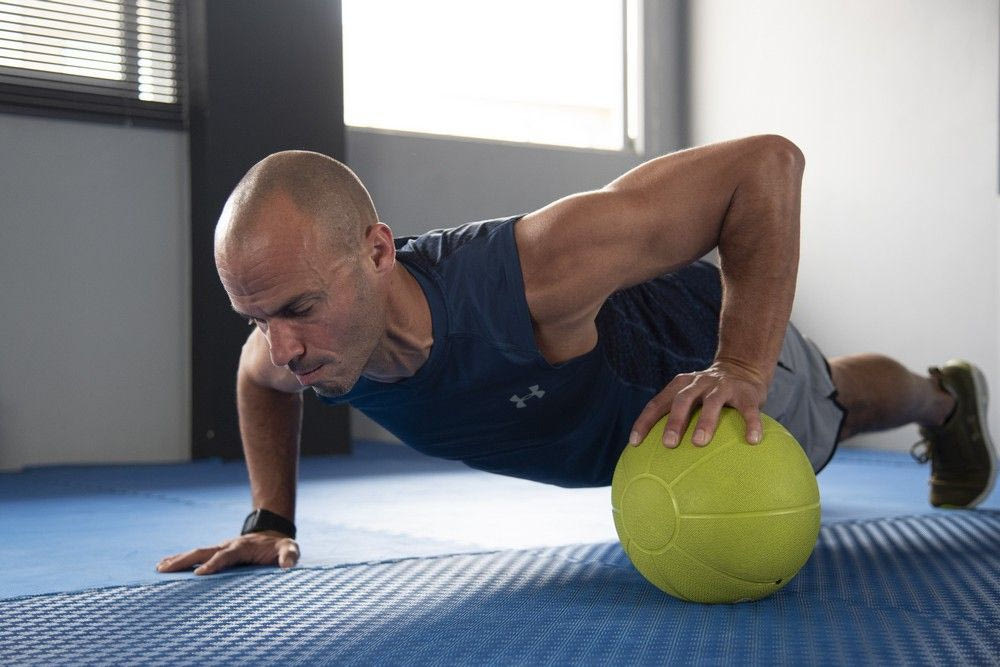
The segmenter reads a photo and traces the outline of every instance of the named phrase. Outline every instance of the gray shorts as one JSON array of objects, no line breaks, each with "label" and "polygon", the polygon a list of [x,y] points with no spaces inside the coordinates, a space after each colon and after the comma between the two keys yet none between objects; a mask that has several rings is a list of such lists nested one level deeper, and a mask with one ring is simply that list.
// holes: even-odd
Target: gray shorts
[{"label": "gray shorts", "polygon": [[786,427],[801,445],[817,473],[827,464],[836,449],[839,430],[847,412],[836,398],[837,393],[825,358],[815,343],[801,334],[793,324],[789,323],[772,383],[762,411]]}]

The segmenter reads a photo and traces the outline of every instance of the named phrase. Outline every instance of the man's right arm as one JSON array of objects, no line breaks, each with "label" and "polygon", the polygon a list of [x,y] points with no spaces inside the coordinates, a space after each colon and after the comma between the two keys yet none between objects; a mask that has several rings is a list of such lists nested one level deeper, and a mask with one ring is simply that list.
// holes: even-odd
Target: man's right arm
[{"label": "man's right arm", "polygon": [[[266,509],[294,522],[297,469],[302,417],[302,387],[292,373],[271,363],[267,341],[256,327],[242,349],[237,377],[237,401],[240,431],[249,474],[254,509]],[[239,536],[214,547],[199,548],[163,559],[157,566],[158,571],[167,572],[185,570],[199,564],[195,574],[211,574],[238,564],[278,565],[291,568],[299,559],[299,549],[293,539],[272,530]]]},{"label": "man's right arm", "polygon": [[270,360],[267,341],[259,329],[255,328],[243,348],[237,378],[237,401],[240,432],[249,474],[254,509],[264,508],[294,522],[297,470],[302,418],[302,387],[291,372],[284,368],[275,367]]}]

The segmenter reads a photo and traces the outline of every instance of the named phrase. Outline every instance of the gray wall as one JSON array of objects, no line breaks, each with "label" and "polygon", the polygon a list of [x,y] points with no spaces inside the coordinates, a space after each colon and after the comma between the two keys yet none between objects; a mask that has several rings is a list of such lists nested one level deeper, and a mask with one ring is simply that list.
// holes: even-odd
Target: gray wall
[{"label": "gray wall", "polygon": [[180,132],[0,114],[0,314],[0,470],[47,463],[186,460],[190,446],[189,244],[186,135]]},{"label": "gray wall", "polygon": [[638,156],[628,153],[580,150],[386,132],[352,128],[348,130],[347,160],[371,192],[381,219],[392,228],[396,236],[418,234],[433,228],[454,226],[466,222],[527,212],[558,198],[585,189],[600,187],[641,161]]}]

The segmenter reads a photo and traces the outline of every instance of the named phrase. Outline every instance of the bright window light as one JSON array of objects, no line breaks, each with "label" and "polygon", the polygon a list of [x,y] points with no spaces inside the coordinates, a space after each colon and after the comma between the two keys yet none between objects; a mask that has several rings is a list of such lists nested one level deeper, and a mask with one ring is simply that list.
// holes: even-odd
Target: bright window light
[{"label": "bright window light", "polygon": [[92,0],[78,0],[70,13],[62,7],[39,0],[25,0],[17,3],[0,2],[0,66],[47,71],[78,76],[116,80],[124,80],[124,35],[121,3]]},{"label": "bright window light", "polygon": [[452,0],[343,0],[345,123],[352,126],[520,142],[618,150],[634,144],[638,131],[635,58],[637,39],[636,0],[506,0],[501,3]]}]

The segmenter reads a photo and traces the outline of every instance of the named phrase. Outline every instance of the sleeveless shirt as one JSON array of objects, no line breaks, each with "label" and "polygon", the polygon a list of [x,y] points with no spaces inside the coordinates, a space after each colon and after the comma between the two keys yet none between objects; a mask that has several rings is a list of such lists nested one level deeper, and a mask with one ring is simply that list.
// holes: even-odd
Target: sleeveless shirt
[{"label": "sleeveless shirt", "polygon": [[513,229],[519,217],[478,222],[396,239],[397,259],[414,276],[428,300],[432,321],[433,343],[428,359],[413,376],[390,384],[361,377],[347,395],[319,398],[329,404],[349,403],[413,448],[428,455],[462,461],[473,468],[567,487],[608,485],[634,421],[647,402],[677,374],[707,368],[716,353],[721,290],[719,271],[706,261],[614,293],[605,301],[596,318],[598,341],[593,350],[561,364],[548,364],[536,346]]}]

